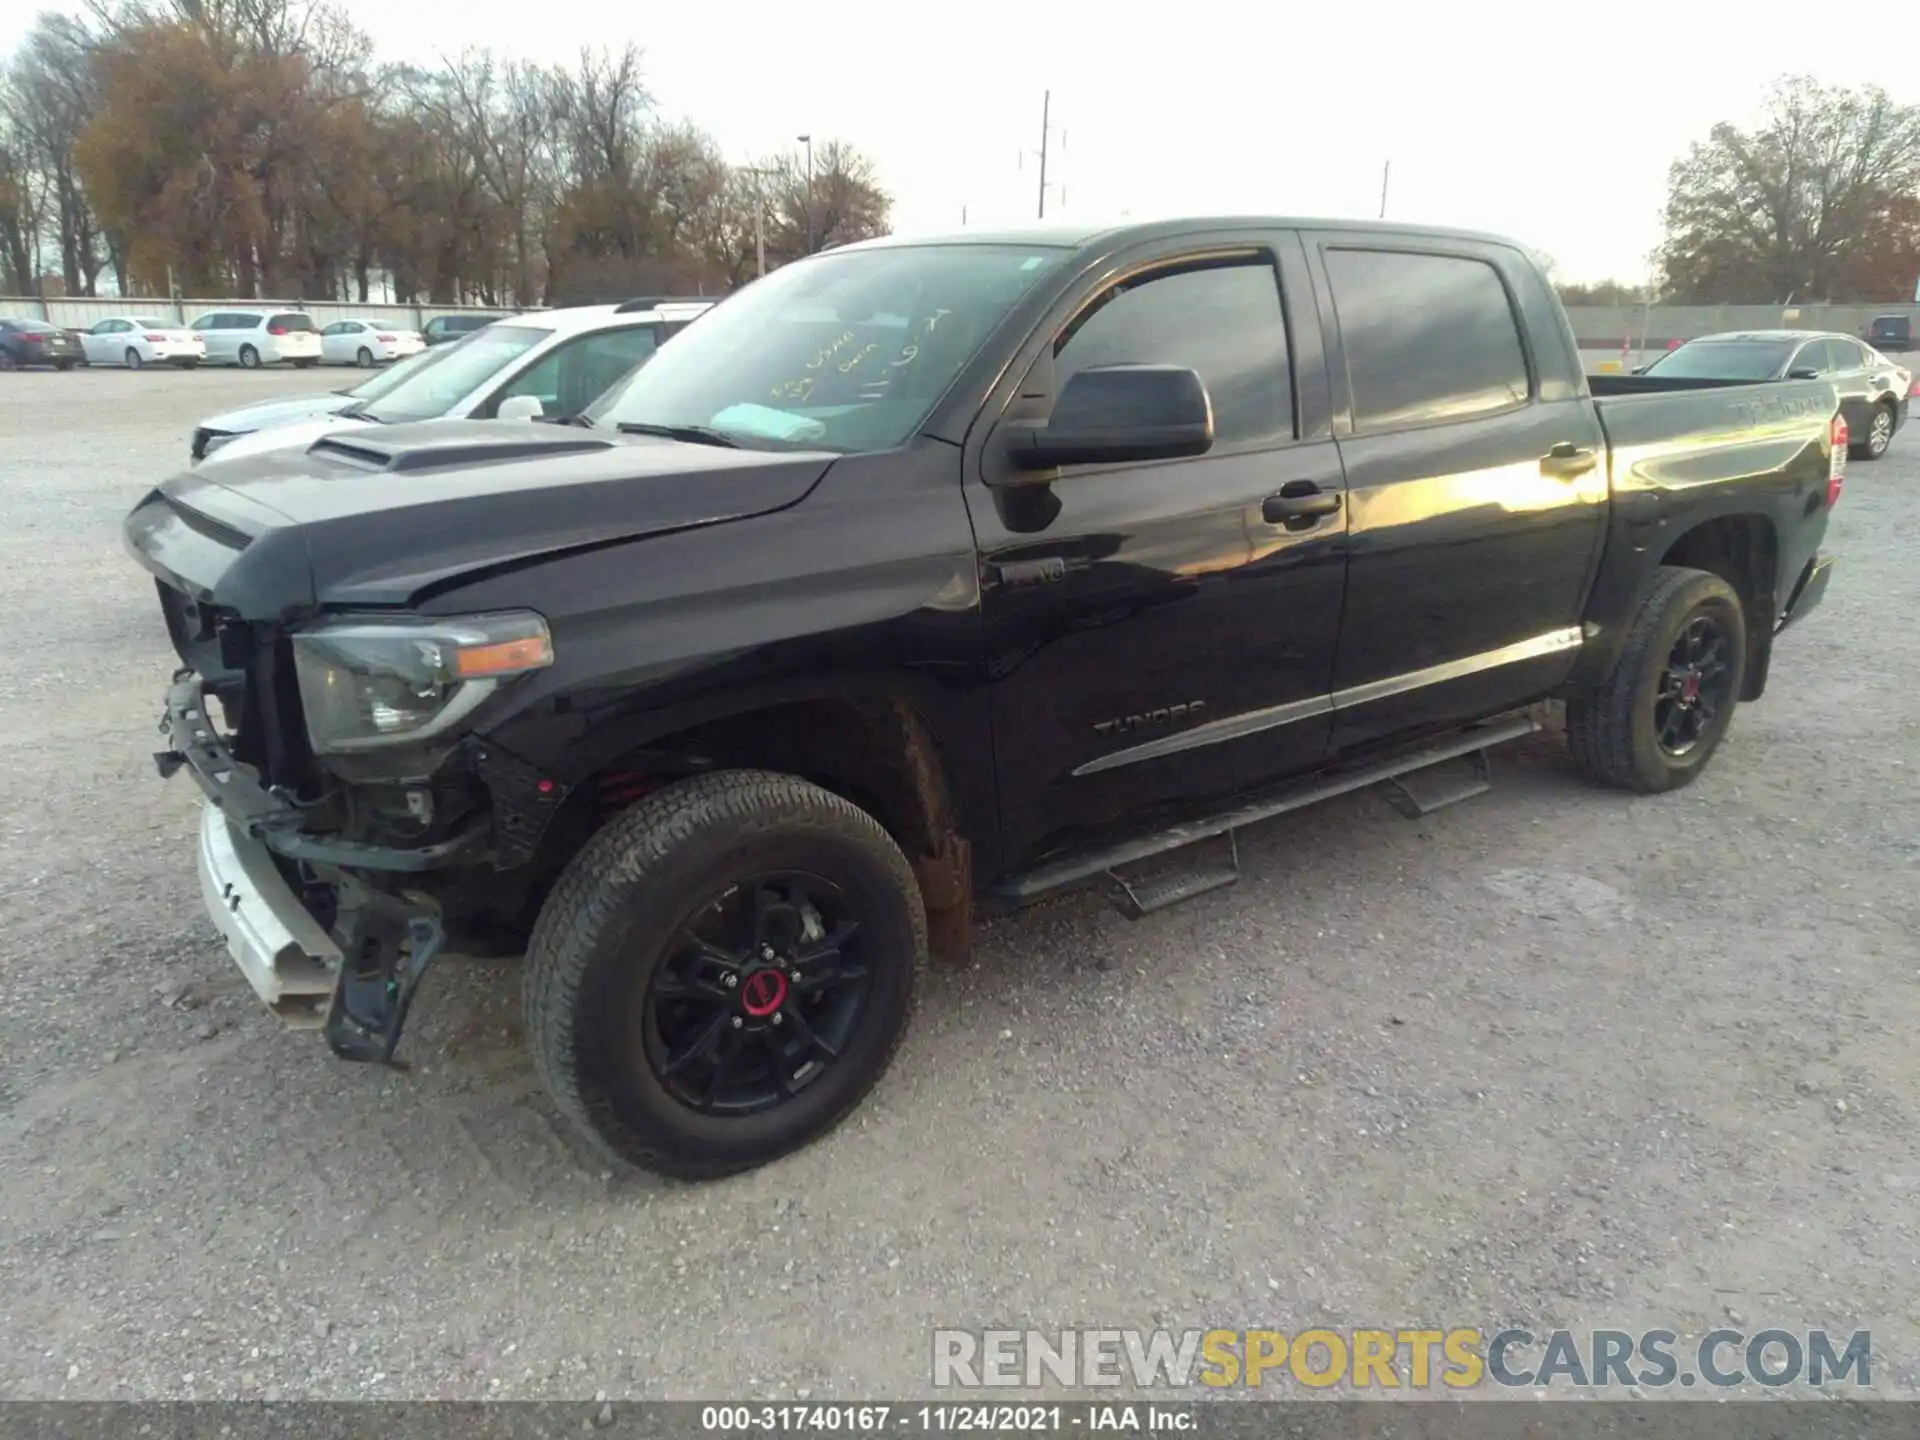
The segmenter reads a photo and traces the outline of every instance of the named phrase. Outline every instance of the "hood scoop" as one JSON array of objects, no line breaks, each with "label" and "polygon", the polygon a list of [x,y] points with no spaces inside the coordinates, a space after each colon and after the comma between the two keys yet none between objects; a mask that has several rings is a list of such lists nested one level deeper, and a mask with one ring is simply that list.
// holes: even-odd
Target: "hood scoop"
[{"label": "hood scoop", "polygon": [[[611,449],[612,441],[585,436],[508,434],[499,436],[475,435],[461,427],[462,432],[413,444],[389,444],[367,436],[323,436],[308,448],[308,454],[365,471],[412,473],[580,454]],[[502,422],[482,422],[490,427]]]}]

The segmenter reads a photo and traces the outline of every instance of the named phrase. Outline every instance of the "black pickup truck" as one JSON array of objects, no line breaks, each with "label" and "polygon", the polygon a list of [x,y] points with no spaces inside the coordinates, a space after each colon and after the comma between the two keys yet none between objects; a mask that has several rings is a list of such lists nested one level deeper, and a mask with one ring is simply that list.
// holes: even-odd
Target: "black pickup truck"
[{"label": "black pickup truck", "polygon": [[572,423],[369,425],[270,453],[210,461],[145,496],[125,521],[125,541],[152,575],[180,666],[164,702],[162,775],[185,768],[205,793],[198,862],[207,909],[263,1000],[349,1058],[391,1063],[415,985],[438,953],[524,953],[525,1029],[557,1106],[618,1157],[676,1175],[709,1176],[760,1164],[821,1134],[861,1101],[901,1042],[924,959],[967,948],[973,917],[1075,886],[1100,885],[1133,917],[1231,880],[1240,826],[1368,784],[1414,813],[1485,786],[1487,748],[1536,729],[1560,700],[1574,764],[1607,785],[1658,793],[1693,780],[1766,679],[1777,633],[1819,603],[1831,572],[1820,546],[1845,473],[1846,429],[1827,381],[1662,385],[1656,377],[1587,378],[1556,296],[1528,252],[1491,236],[1345,223],[1225,219],[851,245],[783,268],[726,299]]}]

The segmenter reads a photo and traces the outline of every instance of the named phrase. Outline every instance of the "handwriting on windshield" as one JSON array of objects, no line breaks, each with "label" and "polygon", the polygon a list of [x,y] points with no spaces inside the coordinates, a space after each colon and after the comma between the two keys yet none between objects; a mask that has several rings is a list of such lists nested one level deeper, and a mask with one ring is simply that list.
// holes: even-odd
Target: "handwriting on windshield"
[{"label": "handwriting on windshield", "polygon": [[[771,390],[772,399],[802,405],[814,394],[819,377],[829,366],[840,375],[851,376],[884,350],[877,340],[860,345],[857,331],[849,329],[814,353],[805,363],[807,373],[775,384]],[[885,371],[894,372],[913,365],[942,318],[952,312],[941,308],[926,318],[886,364]],[[878,387],[886,387],[891,381],[891,373],[881,376],[858,397],[862,399],[884,398]]]}]

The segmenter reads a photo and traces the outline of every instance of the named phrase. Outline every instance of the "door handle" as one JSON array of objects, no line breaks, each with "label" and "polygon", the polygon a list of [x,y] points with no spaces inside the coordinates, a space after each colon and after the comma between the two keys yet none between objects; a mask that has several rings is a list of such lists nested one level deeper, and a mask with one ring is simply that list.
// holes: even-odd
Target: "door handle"
[{"label": "door handle", "polygon": [[1566,480],[1575,479],[1593,470],[1599,462],[1596,453],[1592,447],[1580,447],[1570,442],[1563,441],[1554,444],[1540,462],[1541,473],[1546,476]]},{"label": "door handle", "polygon": [[1290,528],[1306,528],[1298,522],[1309,522],[1338,513],[1341,507],[1341,495],[1337,492],[1323,492],[1312,482],[1289,482],[1278,494],[1269,496],[1263,501],[1262,516],[1265,523],[1286,525]]}]

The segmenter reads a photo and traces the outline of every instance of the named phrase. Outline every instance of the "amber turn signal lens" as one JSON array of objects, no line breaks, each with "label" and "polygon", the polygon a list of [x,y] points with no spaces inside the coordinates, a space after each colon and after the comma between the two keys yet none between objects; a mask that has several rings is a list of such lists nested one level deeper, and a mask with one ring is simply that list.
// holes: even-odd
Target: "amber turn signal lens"
[{"label": "amber turn signal lens", "polygon": [[506,675],[544,667],[552,663],[553,655],[549,638],[541,635],[458,649],[454,655],[454,671],[462,679],[472,679]]}]

